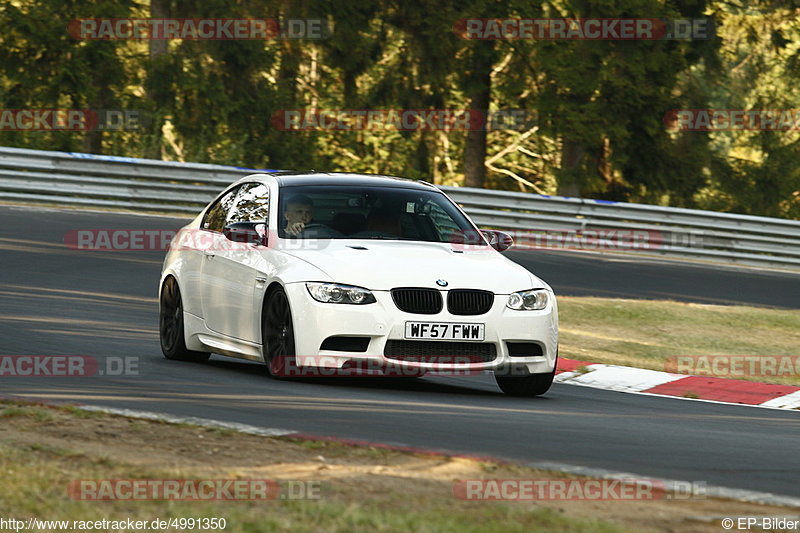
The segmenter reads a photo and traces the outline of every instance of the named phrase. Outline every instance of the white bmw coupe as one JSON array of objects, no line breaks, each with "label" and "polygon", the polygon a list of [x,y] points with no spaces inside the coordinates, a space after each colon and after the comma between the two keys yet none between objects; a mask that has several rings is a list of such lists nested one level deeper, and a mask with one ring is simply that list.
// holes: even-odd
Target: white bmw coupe
[{"label": "white bmw coupe", "polygon": [[203,361],[212,353],[264,362],[273,377],[297,377],[297,370],[327,368],[339,371],[368,365],[370,370],[389,368],[412,369],[419,377],[427,372],[464,374],[492,371],[501,390],[510,395],[533,396],[544,394],[553,382],[558,350],[558,311],[553,290],[543,281],[500,253],[511,245],[511,237],[499,231],[480,231],[450,198],[431,184],[392,177],[336,173],[282,173],[249,175],[228,187],[174,237],[165,259],[160,282],[160,342],[167,359]]}]

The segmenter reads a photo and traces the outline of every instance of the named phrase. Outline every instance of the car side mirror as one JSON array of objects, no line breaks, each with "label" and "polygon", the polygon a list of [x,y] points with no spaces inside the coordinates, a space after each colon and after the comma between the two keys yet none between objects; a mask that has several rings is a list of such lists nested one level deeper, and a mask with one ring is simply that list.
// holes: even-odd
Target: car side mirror
[{"label": "car side mirror", "polygon": [[262,222],[236,222],[225,226],[223,230],[223,235],[229,240],[233,242],[255,244],[267,246],[267,235],[259,232],[255,227],[265,224]]},{"label": "car side mirror", "polygon": [[513,244],[513,239],[510,234],[496,230],[482,230],[482,233],[487,240],[490,246],[496,250],[502,252],[510,248]]},{"label": "car side mirror", "polygon": [[450,239],[450,243],[462,245],[485,246],[486,244],[486,239],[480,230],[457,230],[452,233]]}]

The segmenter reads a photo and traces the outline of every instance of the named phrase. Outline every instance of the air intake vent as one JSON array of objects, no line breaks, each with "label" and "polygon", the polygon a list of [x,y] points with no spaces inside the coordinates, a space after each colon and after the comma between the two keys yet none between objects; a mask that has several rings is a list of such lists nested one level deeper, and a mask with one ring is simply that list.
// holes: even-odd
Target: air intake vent
[{"label": "air intake vent", "polygon": [[455,289],[449,291],[447,301],[448,309],[451,314],[456,315],[479,315],[487,313],[491,308],[494,301],[494,294],[488,291],[476,290]]},{"label": "air intake vent", "polygon": [[541,345],[537,343],[523,342],[507,342],[508,354],[511,357],[535,357],[544,355],[544,353]]},{"label": "air intake vent", "polygon": [[420,314],[436,314],[442,311],[443,305],[441,293],[437,289],[417,288],[398,288],[391,291],[392,297],[396,306],[402,311],[409,313]]},{"label": "air intake vent", "polygon": [[332,336],[325,339],[320,347],[321,350],[326,350],[348,352],[366,352],[370,341],[369,337]]},{"label": "air intake vent", "polygon": [[[388,340],[384,352],[385,357],[395,360],[414,362],[426,362],[445,363],[449,362],[460,363],[469,363],[492,362],[496,357],[496,347],[494,343],[463,342],[426,341]],[[458,357],[467,359],[458,359]]]}]

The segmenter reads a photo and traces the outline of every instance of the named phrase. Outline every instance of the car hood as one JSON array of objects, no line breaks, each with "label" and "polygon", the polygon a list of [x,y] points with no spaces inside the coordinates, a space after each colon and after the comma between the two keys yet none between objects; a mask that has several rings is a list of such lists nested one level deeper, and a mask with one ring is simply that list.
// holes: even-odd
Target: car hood
[{"label": "car hood", "polygon": [[443,243],[397,241],[332,239],[318,241],[314,249],[282,249],[289,255],[308,262],[321,270],[337,283],[360,286],[373,290],[388,290],[398,287],[425,287],[438,288],[436,280],[446,280],[448,289],[461,288],[471,288],[488,290],[498,294],[506,294],[531,288],[546,287],[545,283],[522,267],[506,258],[491,248],[466,247]]}]

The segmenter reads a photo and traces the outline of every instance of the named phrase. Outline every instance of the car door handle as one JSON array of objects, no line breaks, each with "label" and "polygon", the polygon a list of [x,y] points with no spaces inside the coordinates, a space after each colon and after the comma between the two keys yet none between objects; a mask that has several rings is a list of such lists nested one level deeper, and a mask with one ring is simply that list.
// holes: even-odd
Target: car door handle
[{"label": "car door handle", "polygon": [[214,252],[208,251],[204,251],[204,255],[209,259],[213,259],[214,258],[216,254]]},{"label": "car door handle", "polygon": [[265,277],[256,277],[255,280],[259,283],[263,283],[267,282],[267,278]]}]

